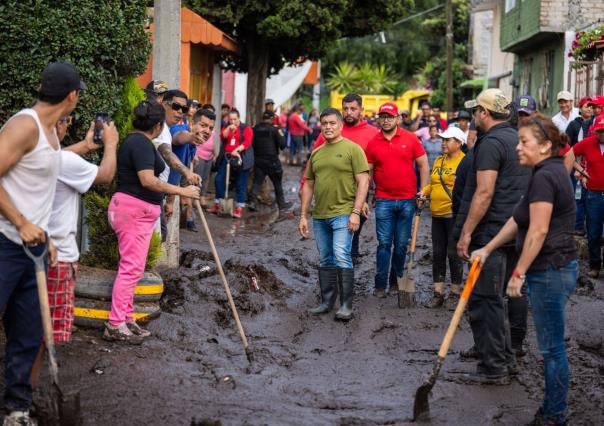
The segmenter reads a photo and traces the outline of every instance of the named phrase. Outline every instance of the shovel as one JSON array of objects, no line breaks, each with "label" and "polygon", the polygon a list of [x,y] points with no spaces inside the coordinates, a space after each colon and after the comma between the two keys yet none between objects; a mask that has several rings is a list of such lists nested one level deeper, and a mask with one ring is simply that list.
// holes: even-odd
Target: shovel
[{"label": "shovel", "polygon": [[474,259],[472,264],[461,296],[438,353],[438,358],[429,377],[424,382],[416,391],[413,412],[413,421],[426,419],[429,415],[429,403],[428,396],[435,383],[448,351],[453,338],[476,282],[481,272],[481,268],[478,259]]},{"label": "shovel", "polygon": [[420,217],[424,206],[423,202],[417,207],[413,222],[411,243],[409,251],[409,259],[405,273],[401,279],[397,277],[398,293],[398,304],[399,308],[407,308],[414,307],[415,283],[411,275],[411,273],[415,264],[414,259],[414,255],[416,247],[417,236],[420,223]]},{"label": "shovel", "polygon": [[226,166],[226,176],[225,195],[224,199],[220,199],[220,208],[218,214],[223,215],[232,216],[233,212],[233,200],[229,199],[228,195],[230,179],[230,162],[227,157]]},{"label": "shovel", "polygon": [[58,367],[52,329],[47,286],[46,271],[44,260],[48,252],[48,237],[46,234],[46,241],[43,252],[38,256],[34,255],[27,246],[23,246],[25,252],[30,259],[34,262],[43,329],[45,342],[44,343],[48,356],[51,383],[49,392],[50,400],[50,413],[53,418],[58,418],[59,425],[64,426],[81,425],[80,404],[80,396],[78,392],[67,395],[62,392],[59,386],[58,373]]},{"label": "shovel", "polygon": [[[243,328],[235,305],[232,296],[229,285],[227,280],[212,237],[211,233],[201,206],[199,200],[193,200],[201,220],[216,264],[224,286],[230,308],[243,344],[245,353],[249,363],[252,364],[252,353],[249,347],[248,341]],[[227,162],[227,178],[229,173],[228,164]]]}]

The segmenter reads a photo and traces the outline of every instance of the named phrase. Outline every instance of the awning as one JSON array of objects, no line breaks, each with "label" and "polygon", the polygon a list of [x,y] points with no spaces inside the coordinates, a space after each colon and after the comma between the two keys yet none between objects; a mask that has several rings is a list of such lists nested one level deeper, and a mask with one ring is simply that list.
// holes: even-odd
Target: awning
[{"label": "awning", "polygon": [[181,42],[197,43],[215,47],[220,50],[224,50],[237,53],[239,49],[235,41],[203,18],[184,6],[181,10]]},{"label": "awning", "polygon": [[485,81],[484,79],[470,79],[472,80],[467,80],[461,83],[460,86],[462,88],[472,88],[481,89],[484,87]]}]

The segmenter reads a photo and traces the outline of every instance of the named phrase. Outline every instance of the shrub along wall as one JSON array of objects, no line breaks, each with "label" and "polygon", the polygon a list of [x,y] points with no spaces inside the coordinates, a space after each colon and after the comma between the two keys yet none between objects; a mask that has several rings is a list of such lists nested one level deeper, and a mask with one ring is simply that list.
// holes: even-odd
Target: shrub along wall
[{"label": "shrub along wall", "polygon": [[[2,0],[0,4],[0,101],[0,125],[4,123],[13,113],[32,104],[36,97],[41,72],[48,63],[59,60],[69,61],[77,67],[88,88],[81,96],[77,107],[73,114],[75,120],[66,137],[66,142],[82,140],[96,111],[108,112],[115,120],[122,140],[131,129],[133,106],[145,96],[133,78],[145,71],[151,47],[149,36],[145,30],[147,1],[103,0]],[[93,266],[113,268],[117,265],[118,253],[115,235],[107,223],[107,206],[114,184],[107,188],[96,188],[84,198],[89,214],[90,255],[84,257],[83,261]],[[156,259],[159,254],[159,237],[155,237],[149,259]],[[92,159],[99,159],[101,155],[95,154]]]}]

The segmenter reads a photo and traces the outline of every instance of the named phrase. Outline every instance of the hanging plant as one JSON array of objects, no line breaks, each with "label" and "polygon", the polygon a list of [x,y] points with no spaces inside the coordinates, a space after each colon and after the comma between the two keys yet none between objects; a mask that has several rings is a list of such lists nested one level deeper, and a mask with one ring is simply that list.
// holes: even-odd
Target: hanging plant
[{"label": "hanging plant", "polygon": [[[604,50],[597,48],[596,42],[600,42],[604,43],[604,25],[599,25],[583,32],[577,32],[574,40],[572,44],[572,48],[568,55],[569,57],[573,57],[576,61],[594,61],[603,56]],[[581,67],[581,64],[573,64],[574,67]]]}]

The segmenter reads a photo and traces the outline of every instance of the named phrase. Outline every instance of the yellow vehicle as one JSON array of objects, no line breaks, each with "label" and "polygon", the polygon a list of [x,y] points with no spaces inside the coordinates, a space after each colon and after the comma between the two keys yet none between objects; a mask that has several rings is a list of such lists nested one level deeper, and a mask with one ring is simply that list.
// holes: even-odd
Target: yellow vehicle
[{"label": "yellow vehicle", "polygon": [[[399,110],[406,109],[410,111],[411,117],[415,117],[419,111],[419,105],[424,101],[428,100],[431,92],[427,90],[409,90],[395,100],[391,95],[361,95],[363,99],[363,106],[365,115],[370,116],[377,112],[380,106],[386,102],[393,102],[398,106]],[[334,108],[340,109],[342,104],[342,100],[345,95],[332,90],[330,97],[330,106]]]}]

